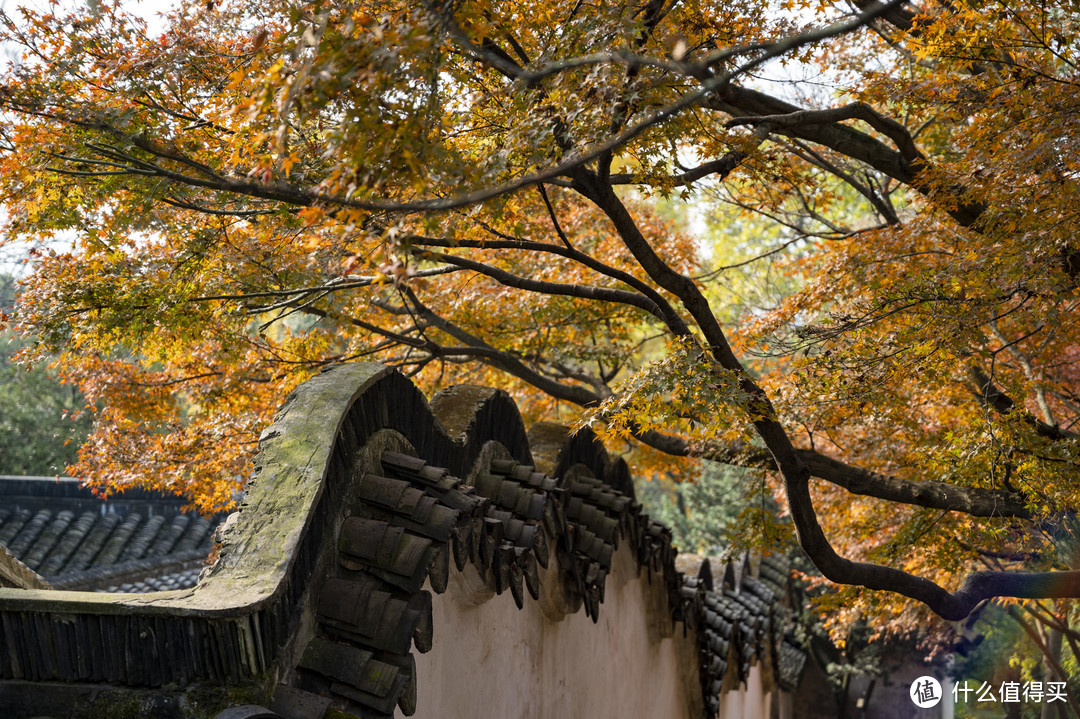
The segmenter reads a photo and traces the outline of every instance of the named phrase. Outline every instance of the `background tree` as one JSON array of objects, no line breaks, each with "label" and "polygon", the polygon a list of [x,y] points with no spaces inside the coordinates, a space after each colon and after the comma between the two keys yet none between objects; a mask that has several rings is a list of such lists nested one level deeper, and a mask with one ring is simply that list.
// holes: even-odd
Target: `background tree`
[{"label": "background tree", "polygon": [[[89,415],[84,414],[85,399],[75,387],[62,385],[45,365],[29,368],[18,365],[13,356],[27,346],[29,341],[16,336],[10,331],[0,332],[0,474],[21,475],[64,475],[66,466],[76,461],[76,451],[90,430]],[[0,274],[0,314],[8,315],[13,311],[17,285],[11,276]]]},{"label": "background tree", "polygon": [[697,476],[687,479],[662,475],[639,479],[637,490],[638,499],[653,516],[671,529],[673,543],[680,551],[715,556],[737,554],[753,548],[769,553],[785,553],[792,547],[791,526],[779,518],[779,508],[761,470],[753,471],[705,460],[701,464]]},{"label": "background tree", "polygon": [[[1071,4],[1014,7],[1001,1],[816,3],[803,15],[778,13],[766,2],[489,3],[463,2],[264,3],[190,4],[168,15],[158,35],[108,1],[64,18],[22,8],[4,38],[24,48],[24,63],[7,71],[0,89],[5,118],[0,172],[11,237],[44,239],[64,230],[78,236],[71,251],[41,255],[17,316],[99,410],[78,469],[107,491],[140,482],[164,486],[210,509],[231,503],[259,433],[286,392],[323,364],[362,358],[385,360],[425,383],[498,381],[521,395],[528,413],[575,417],[667,455],[703,457],[770,472],[806,556],[832,582],[895,592],[953,620],[992,597],[1080,596],[1073,558],[1057,551],[1077,502],[1076,274],[1078,17]],[[763,306],[727,302],[729,266],[709,267],[702,251],[706,223],[663,219],[724,204],[742,213],[719,243],[769,223],[757,261],[794,278]],[[918,606],[875,591],[843,597],[846,612],[888,612],[900,628],[924,619]],[[818,69],[824,82],[775,91],[758,79],[780,62]]]}]

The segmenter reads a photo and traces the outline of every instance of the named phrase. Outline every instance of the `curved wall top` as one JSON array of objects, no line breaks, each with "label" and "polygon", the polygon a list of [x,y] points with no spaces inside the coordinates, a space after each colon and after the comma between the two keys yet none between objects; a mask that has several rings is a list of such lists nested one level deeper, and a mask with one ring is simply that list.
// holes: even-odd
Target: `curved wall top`
[{"label": "curved wall top", "polygon": [[[596,621],[614,556],[620,544],[658,587],[651,613],[662,615],[666,635],[681,621],[697,649],[697,665],[687,670],[701,694],[691,703],[706,715],[716,711],[719,692],[744,680],[751,663],[778,669],[782,634],[777,605],[783,582],[712,589],[708,576],[687,578],[676,571],[669,532],[639,511],[626,463],[611,459],[594,435],[540,423],[527,433],[514,403],[505,392],[476,387],[456,387],[428,400],[401,374],[378,364],[360,363],[332,367],[297,388],[261,438],[255,469],[240,506],[221,531],[220,556],[194,589],[141,595],[114,595],[30,589],[0,589],[0,702],[11,716],[92,716],[96,709],[115,717],[138,716],[213,717],[249,705],[272,706],[264,715],[300,719],[346,711],[362,717],[414,711],[418,680],[413,653],[431,648],[432,593],[441,594],[451,581],[468,583],[477,597],[510,593],[517,607],[536,600],[550,621],[580,610]],[[61,688],[42,695],[41,681]]]}]

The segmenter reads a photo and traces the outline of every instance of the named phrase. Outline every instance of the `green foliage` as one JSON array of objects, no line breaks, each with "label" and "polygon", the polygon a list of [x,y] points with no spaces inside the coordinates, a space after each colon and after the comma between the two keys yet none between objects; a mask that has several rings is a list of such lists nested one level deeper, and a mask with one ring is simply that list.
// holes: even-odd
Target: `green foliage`
[{"label": "green foliage", "polygon": [[[1022,686],[1028,682],[1060,681],[1057,675],[1047,669],[1043,653],[1014,618],[1009,616],[1009,610],[998,604],[990,604],[983,609],[974,628],[979,632],[977,640],[971,643],[962,640],[963,650],[956,653],[952,673],[958,683],[966,681],[969,688],[978,689],[985,683],[990,684],[996,697],[1003,682],[1017,682]],[[974,691],[966,700],[957,702],[955,715],[959,719],[979,719],[1002,716],[1002,709],[990,702],[977,702]],[[1075,691],[1080,682],[1080,665],[1068,641],[1063,641],[1057,658],[1068,677],[1069,686]],[[1006,716],[1018,719],[1038,719],[1043,716],[1041,702],[1029,701],[1013,705]],[[1043,641],[1047,641],[1047,624],[1037,620],[1028,612],[1019,610],[1019,615],[1040,633]],[[1013,605],[1012,610],[1020,609],[1017,605]]]},{"label": "green foliage", "polygon": [[[0,334],[0,474],[25,475],[44,475],[63,474],[66,466],[76,461],[77,449],[90,430],[91,417],[82,413],[86,400],[77,389],[60,383],[54,372],[45,366],[24,367],[15,361],[15,354],[30,342],[9,330]],[[14,283],[11,277],[0,276],[0,306],[9,311],[14,299]]]},{"label": "green foliage", "polygon": [[771,490],[763,484],[760,472],[703,460],[700,473],[694,482],[679,482],[659,477],[639,484],[637,494],[649,514],[672,529],[674,545],[681,551],[717,556],[734,553],[762,544],[775,544],[789,537],[789,530],[764,521],[773,517],[776,507]]}]

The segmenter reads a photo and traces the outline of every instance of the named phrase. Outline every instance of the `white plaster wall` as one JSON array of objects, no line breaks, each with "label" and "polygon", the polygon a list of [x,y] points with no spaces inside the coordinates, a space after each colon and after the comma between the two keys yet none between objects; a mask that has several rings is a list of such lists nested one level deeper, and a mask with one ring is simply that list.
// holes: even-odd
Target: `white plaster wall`
[{"label": "white plaster wall", "polygon": [[721,719],[766,719],[772,715],[772,695],[765,692],[761,666],[755,663],[751,668],[745,685],[740,685],[738,689],[721,694],[718,715]]},{"label": "white plaster wall", "polygon": [[[417,702],[416,717],[434,719],[468,718],[537,719],[654,717],[668,719],[700,716],[701,701],[693,636],[683,637],[682,624],[672,628],[660,593],[664,592],[659,576],[650,583],[644,570],[639,579],[631,552],[623,544],[614,557],[597,625],[581,610],[556,621],[547,618],[561,613],[549,603],[542,604],[526,595],[524,609],[518,610],[509,591],[500,596],[471,589],[479,586],[475,570],[467,566],[466,575],[452,571],[450,590],[433,598],[434,643],[430,653],[416,654]],[[542,578],[553,581],[551,572]]]}]

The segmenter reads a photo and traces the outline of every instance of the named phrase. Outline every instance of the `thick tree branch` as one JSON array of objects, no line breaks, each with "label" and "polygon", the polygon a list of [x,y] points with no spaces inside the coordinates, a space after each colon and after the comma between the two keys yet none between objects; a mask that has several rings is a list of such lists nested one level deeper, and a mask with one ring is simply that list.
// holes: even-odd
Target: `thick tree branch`
[{"label": "thick tree branch", "polygon": [[958,511],[974,516],[985,517],[1010,517],[1028,519],[1032,516],[1022,500],[1015,495],[1002,491],[958,486],[934,481],[910,481],[849,465],[827,456],[811,450],[799,450],[800,455],[814,477],[828,481],[853,493],[928,508]]},{"label": "thick tree branch", "polygon": [[749,376],[733,353],[706,300],[691,280],[675,272],[657,256],[609,185],[579,170],[574,185],[606,213],[627,246],[652,279],[662,287],[681,299],[701,329],[709,343],[712,356],[721,367],[737,373],[740,388],[749,399],[746,409],[782,477],[789,511],[801,546],[818,570],[832,582],[863,586],[870,589],[894,591],[921,602],[946,619],[962,619],[983,599],[999,596],[1026,598],[1080,596],[1080,572],[1034,573],[976,572],[968,576],[959,590],[951,593],[932,581],[895,568],[864,562],[857,562],[841,557],[830,544],[817,518],[809,488],[812,472],[778,420],[766,394]]},{"label": "thick tree branch", "polygon": [[[880,16],[880,19],[888,23],[901,31],[907,32],[913,30],[913,22],[915,18],[915,13],[900,6],[886,9]],[[880,6],[882,4],[877,0],[853,0],[855,6],[864,11],[868,11]]]},{"label": "thick tree branch", "polygon": [[843,559],[831,547],[817,523],[807,485],[784,475],[785,485],[788,492],[789,505],[801,544],[815,565],[827,579],[837,583],[857,585],[870,589],[896,592],[921,602],[946,620],[962,620],[982,601],[997,597],[1032,598],[1063,598],[1080,596],[1080,571],[1048,572],[1037,573],[986,571],[975,572],[967,576],[958,590],[950,592],[930,580],[890,567]]},{"label": "thick tree branch", "polygon": [[[863,163],[927,196],[939,194],[942,189],[932,184],[924,171],[927,166],[924,160],[909,161],[900,150],[894,150],[875,138],[852,127],[838,123],[804,123],[792,122],[788,125],[776,125],[776,133],[822,145],[840,154]],[[708,98],[707,106],[738,118],[774,118],[786,116],[800,117],[799,113],[805,113],[809,111],[756,90],[728,84],[723,91]],[[947,202],[944,208],[961,226],[970,227],[974,225],[985,210],[983,205],[966,201],[964,188],[950,188],[948,192],[961,200],[954,206]]]},{"label": "thick tree branch", "polygon": [[634,219],[608,183],[603,182],[593,173],[578,171],[575,177],[575,188],[599,207],[608,217],[625,245],[651,279],[682,302],[704,335],[713,352],[719,352],[729,358],[724,367],[740,373],[745,372],[735,358],[706,298],[693,280],[675,271],[661,259],[641,232]]},{"label": "thick tree branch", "polygon": [[915,145],[914,140],[903,125],[881,114],[865,103],[857,102],[842,107],[819,110],[801,110],[789,113],[760,116],[744,116],[731,119],[725,124],[729,127],[747,124],[764,124],[779,128],[787,128],[838,123],[845,120],[856,119],[861,120],[891,139],[896,146],[909,168],[926,159]]},{"label": "thick tree branch", "polygon": [[[854,494],[931,509],[961,512],[970,516],[1028,519],[1032,516],[1020,497],[1000,490],[965,487],[933,481],[911,481],[850,465],[813,450],[799,449],[797,453],[814,477],[840,487]],[[694,452],[683,438],[654,431],[637,433],[636,438],[655,449],[677,456],[694,456],[735,466],[777,471],[776,463],[766,449],[745,445],[718,447],[713,446]]]}]

